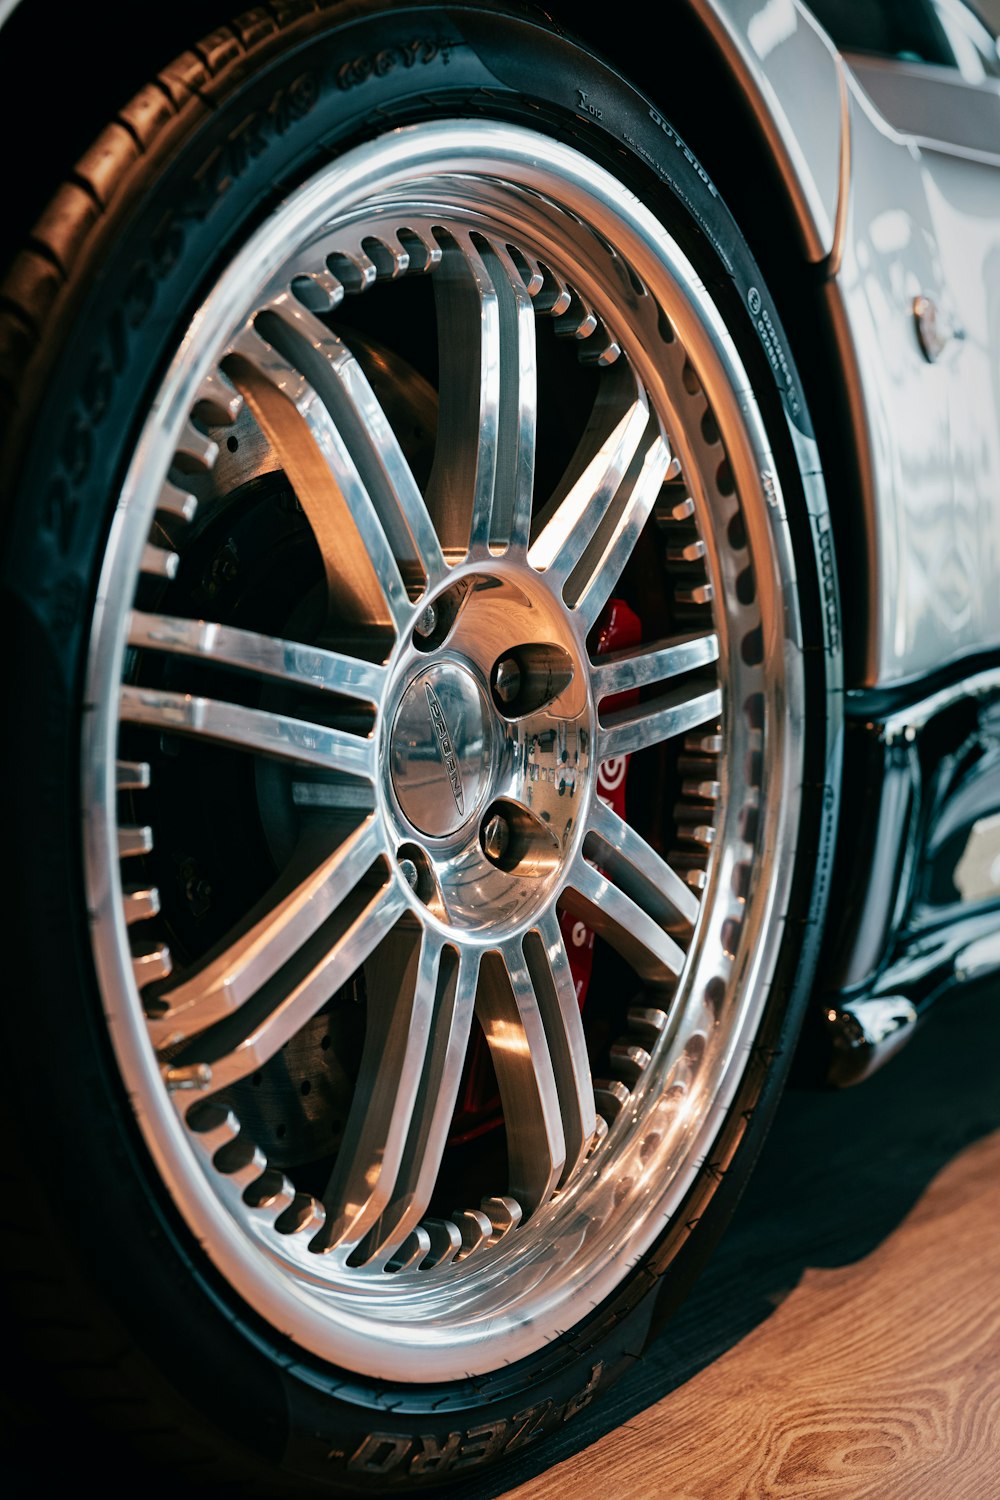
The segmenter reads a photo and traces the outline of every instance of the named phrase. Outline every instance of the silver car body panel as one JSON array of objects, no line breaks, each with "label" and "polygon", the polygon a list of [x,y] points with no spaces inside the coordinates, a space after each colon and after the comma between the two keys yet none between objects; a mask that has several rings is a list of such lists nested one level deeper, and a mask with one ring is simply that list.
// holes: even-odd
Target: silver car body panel
[{"label": "silver car body panel", "polygon": [[[771,143],[797,211],[806,255],[828,265],[827,295],[842,359],[858,455],[867,548],[868,631],[863,661],[856,663],[854,687],[886,687],[909,682],[978,654],[1000,649],[1000,84],[987,77],[975,84],[951,69],[840,55],[799,0],[690,0],[719,42]],[[935,304],[947,339],[940,359],[928,360],[919,341],[913,302],[922,295]]]},{"label": "silver car body panel", "polygon": [[883,118],[897,130],[913,139],[922,148],[966,157],[1000,168],[1000,79],[985,78],[975,83],[939,66],[848,55],[846,63]]},{"label": "silver car body panel", "polygon": [[786,185],[796,209],[803,247],[810,261],[824,261],[836,251],[838,213],[847,166],[846,98],[843,71],[836,49],[808,11],[795,0],[690,0],[691,6],[710,31],[749,102],[780,167]]},{"label": "silver car body panel", "polygon": [[[915,679],[1000,645],[1000,384],[997,367],[1000,344],[1000,172],[980,162],[928,149],[888,127],[853,74],[849,77],[854,168],[843,258],[839,273],[827,288],[849,386],[858,393],[851,405],[859,450],[869,555],[869,637],[862,686],[882,687]],[[921,348],[913,309],[918,296],[932,300],[948,337],[940,358],[930,361]],[[887,204],[886,182],[894,188]]]}]

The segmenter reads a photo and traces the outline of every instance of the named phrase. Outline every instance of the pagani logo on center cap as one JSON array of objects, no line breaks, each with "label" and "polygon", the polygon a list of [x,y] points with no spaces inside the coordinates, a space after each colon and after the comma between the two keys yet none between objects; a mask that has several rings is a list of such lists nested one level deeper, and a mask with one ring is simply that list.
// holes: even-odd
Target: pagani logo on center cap
[{"label": "pagani logo on center cap", "polygon": [[461,778],[453,740],[440,701],[429,684],[425,682],[424,687],[431,720],[438,742],[444,764],[448,773],[454,797],[459,814],[464,816],[464,799]]}]

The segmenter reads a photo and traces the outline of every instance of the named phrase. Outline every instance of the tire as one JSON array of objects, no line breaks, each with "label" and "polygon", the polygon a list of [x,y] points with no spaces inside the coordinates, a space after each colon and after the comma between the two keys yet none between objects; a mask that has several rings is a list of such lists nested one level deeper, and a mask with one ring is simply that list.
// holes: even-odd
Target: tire
[{"label": "tire", "polygon": [[87,152],[8,271],[0,312],[9,412],[4,431],[4,602],[15,713],[5,743],[11,860],[19,887],[7,943],[21,960],[20,1004],[5,1007],[6,1125],[18,1220],[8,1231],[12,1317],[72,1397],[127,1434],[158,1427],[173,1458],[273,1495],[282,1483],[356,1493],[426,1487],[502,1461],[579,1414],[630,1365],[689,1287],[731,1214],[775,1108],[807,1001],[824,913],[839,779],[840,637],[828,513],[805,401],[773,301],[713,184],[658,111],[590,51],[519,8],[361,4],[251,11],[166,67]]}]

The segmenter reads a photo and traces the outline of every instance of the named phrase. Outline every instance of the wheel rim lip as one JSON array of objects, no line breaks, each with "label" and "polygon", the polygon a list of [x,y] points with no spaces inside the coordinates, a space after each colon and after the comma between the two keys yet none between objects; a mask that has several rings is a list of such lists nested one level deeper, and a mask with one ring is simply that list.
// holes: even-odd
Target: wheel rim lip
[{"label": "wheel rim lip", "polygon": [[[500,1246],[488,1265],[460,1262],[447,1287],[451,1319],[434,1323],[439,1307],[427,1318],[428,1295],[392,1302],[392,1288],[331,1289],[300,1264],[290,1270],[261,1224],[235,1221],[192,1154],[190,1136],[165,1095],[132,975],[124,962],[129,943],[120,904],[113,778],[117,731],[117,701],[129,608],[114,614],[115,578],[136,575],[157,486],[141,476],[165,473],[190,406],[190,393],[214,362],[219,345],[245,309],[247,270],[258,284],[261,257],[256,235],[231,261],[202,311],[198,340],[189,341],[161,389],[155,421],[146,422],[112,525],[95,611],[83,743],[86,879],[95,958],[114,1048],[155,1166],[191,1228],[233,1287],[273,1325],[315,1354],[369,1376],[384,1377],[388,1364],[404,1380],[448,1380],[489,1371],[537,1350],[563,1326],[579,1289],[563,1281],[558,1295],[527,1295],[500,1314],[487,1313],[502,1328],[483,1338],[484,1306],[508,1273],[517,1248]],[[377,184],[380,197],[408,180],[461,167],[467,172],[530,174],[589,205],[592,224],[615,244],[627,239],[630,259],[647,282],[672,287],[671,316],[698,369],[717,373],[711,399],[725,406],[727,447],[738,448],[745,479],[771,467],[769,449],[745,371],[715,306],[702,291],[689,301],[701,280],[665,231],[638,201],[628,203],[611,177],[570,149],[524,129],[463,120],[408,128],[350,153],[299,189],[282,209],[281,234],[272,235],[265,270],[271,276],[301,244],[322,203],[336,199],[339,216],[364,202]],[[652,1245],[696,1178],[693,1163],[710,1149],[743,1075],[738,1043],[755,1033],[779,940],[769,913],[787,900],[790,871],[784,864],[754,909],[756,925],[741,941],[742,984],[753,1000],[720,1068],[718,1084],[687,1149],[688,1172],[678,1172],[637,1227],[623,1223],[591,1238],[585,1279],[588,1302],[598,1303],[620,1286],[624,1266]],[[754,557],[778,570],[772,586],[783,604],[785,637],[777,644],[791,723],[801,722],[801,686],[792,655],[799,635],[794,595],[794,566],[779,495],[779,505],[751,507],[768,531]],[[782,828],[793,825],[800,798],[790,745],[772,743],[769,829],[761,847],[774,853]],[[636,1157],[640,1119],[646,1128],[658,1106],[646,1107],[641,1085],[627,1149]],[[574,1184],[555,1216],[564,1225],[581,1189]],[[545,1248],[539,1237],[535,1260],[539,1286],[545,1284]],[[684,444],[680,421],[671,439]]]}]

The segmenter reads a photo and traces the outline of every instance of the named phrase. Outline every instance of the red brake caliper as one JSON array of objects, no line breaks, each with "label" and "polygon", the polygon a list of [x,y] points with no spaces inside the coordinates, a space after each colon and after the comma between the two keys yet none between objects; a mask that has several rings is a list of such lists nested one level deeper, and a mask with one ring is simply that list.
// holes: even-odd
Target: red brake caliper
[{"label": "red brake caliper", "polygon": [[[502,1120],[502,1110],[494,1071],[485,1039],[478,1031],[474,1037],[462,1082],[448,1144],[465,1143],[498,1126]],[[559,919],[581,1012],[585,1004],[593,966],[594,933],[585,923],[564,912]],[[604,654],[638,645],[642,638],[641,621],[622,599],[612,598],[603,612],[598,627],[597,654]],[[626,784],[629,755],[608,759],[599,765],[597,777],[598,796],[619,815],[625,819]],[[603,711],[626,707],[638,700],[638,689],[631,689],[603,701]]]}]

